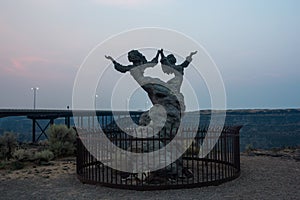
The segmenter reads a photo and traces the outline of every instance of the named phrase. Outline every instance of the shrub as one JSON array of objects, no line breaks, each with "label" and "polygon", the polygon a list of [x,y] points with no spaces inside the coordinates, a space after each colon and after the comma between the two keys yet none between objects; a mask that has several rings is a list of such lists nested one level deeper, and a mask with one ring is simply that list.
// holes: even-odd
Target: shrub
[{"label": "shrub", "polygon": [[245,153],[250,154],[254,149],[255,151],[255,149],[252,144],[247,144],[245,148]]},{"label": "shrub", "polygon": [[25,165],[23,162],[19,161],[13,161],[12,163],[11,161],[10,168],[12,170],[16,170],[23,169]]},{"label": "shrub", "polygon": [[15,151],[13,155],[14,158],[19,161],[30,161],[34,159],[33,152],[29,150],[25,149],[19,149]]},{"label": "shrub", "polygon": [[8,162],[6,161],[0,161],[0,171],[2,169],[6,169],[7,165],[8,167]]},{"label": "shrub", "polygon": [[16,160],[12,161],[0,161],[0,170],[9,170],[8,173],[11,173],[11,170],[17,170],[22,169],[26,166],[25,165],[23,162]]},{"label": "shrub", "polygon": [[48,147],[49,143],[49,141],[47,140],[40,140],[39,142],[38,140],[38,145],[42,147],[46,147],[44,148]]},{"label": "shrub", "polygon": [[15,134],[11,132],[7,132],[3,134],[5,135],[0,136],[0,159],[8,160],[13,157],[13,153],[17,145],[17,140]]},{"label": "shrub", "polygon": [[61,157],[65,156],[74,155],[75,150],[76,136],[75,130],[71,128],[68,128],[64,125],[52,125],[49,130],[48,132],[49,144],[49,150],[53,152],[55,157]]},{"label": "shrub", "polygon": [[54,158],[54,155],[52,151],[48,150],[44,150],[40,152],[36,152],[34,156],[35,160],[38,160],[39,162],[42,161],[48,162]]}]

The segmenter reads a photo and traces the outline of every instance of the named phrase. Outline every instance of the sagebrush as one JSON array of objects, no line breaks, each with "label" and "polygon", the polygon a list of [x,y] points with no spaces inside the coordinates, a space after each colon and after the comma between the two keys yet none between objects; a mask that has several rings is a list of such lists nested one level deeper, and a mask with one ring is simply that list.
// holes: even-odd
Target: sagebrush
[{"label": "sagebrush", "polygon": [[74,155],[76,149],[75,145],[76,141],[76,134],[75,130],[71,128],[67,128],[67,126],[63,125],[52,125],[49,130],[47,134],[48,134],[49,142],[49,150],[53,152],[55,157],[60,157]]},{"label": "sagebrush", "polygon": [[13,154],[13,156],[16,160],[21,161],[30,161],[34,160],[34,154],[31,150],[25,149],[20,149],[16,150]]},{"label": "sagebrush", "polygon": [[18,144],[15,134],[11,132],[5,132],[4,135],[0,136],[0,159],[7,160],[11,159],[13,156],[13,154]]},{"label": "sagebrush", "polygon": [[34,159],[40,162],[43,161],[48,162],[54,158],[54,153],[52,151],[48,150],[42,150],[44,151],[36,152],[34,155]]}]

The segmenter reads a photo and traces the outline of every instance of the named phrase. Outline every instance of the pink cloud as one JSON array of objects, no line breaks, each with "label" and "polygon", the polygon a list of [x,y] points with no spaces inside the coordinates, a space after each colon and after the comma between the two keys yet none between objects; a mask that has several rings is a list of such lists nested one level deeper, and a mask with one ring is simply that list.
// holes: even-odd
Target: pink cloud
[{"label": "pink cloud", "polygon": [[10,63],[9,61],[4,68],[4,72],[13,74],[14,75],[26,77],[30,77],[34,76],[33,70],[32,68],[37,65],[44,65],[50,63],[50,61],[46,59],[40,57],[34,56],[22,56],[24,57],[19,57],[10,59]]},{"label": "pink cloud", "polygon": [[3,60],[0,64],[1,64],[0,69],[0,76],[6,76],[12,79],[16,79],[20,78],[33,81],[44,82],[54,82],[52,81],[58,82],[60,81],[65,83],[67,79],[68,80],[72,81],[76,72],[74,67],[72,67],[72,64],[63,60],[52,60],[37,56],[23,56],[19,57],[15,57],[9,60]]}]

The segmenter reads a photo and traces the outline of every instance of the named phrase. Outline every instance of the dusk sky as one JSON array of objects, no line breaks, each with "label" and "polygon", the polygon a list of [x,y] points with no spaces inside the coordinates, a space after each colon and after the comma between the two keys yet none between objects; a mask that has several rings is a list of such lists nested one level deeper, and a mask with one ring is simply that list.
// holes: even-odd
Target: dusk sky
[{"label": "dusk sky", "polygon": [[33,96],[32,87],[39,87],[37,94],[37,108],[63,109],[72,104],[72,90],[77,71],[87,55],[95,46],[113,35],[132,29],[146,27],[160,27],[178,31],[194,39],[206,49],[218,67],[223,78],[226,90],[228,108],[300,108],[300,0],[212,0],[208,1],[176,0],[88,0],[84,1],[74,0],[2,0],[0,6],[0,89],[1,93],[0,108],[32,108]]}]

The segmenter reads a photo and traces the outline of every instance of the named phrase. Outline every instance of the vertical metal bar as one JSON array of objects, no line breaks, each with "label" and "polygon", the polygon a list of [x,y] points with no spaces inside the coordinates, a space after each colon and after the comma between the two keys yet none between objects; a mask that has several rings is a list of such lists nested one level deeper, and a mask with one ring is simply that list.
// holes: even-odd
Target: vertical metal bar
[{"label": "vertical metal bar", "polygon": [[[131,147],[130,145],[130,151],[132,152],[133,147],[132,146],[133,142],[133,138],[131,135],[130,139],[130,143]],[[133,180],[131,176],[130,183],[131,187],[133,183]],[[135,128],[135,134],[137,130]],[[132,165],[133,167],[133,162]],[[131,175],[132,176],[132,172]]]},{"label": "vertical metal bar", "polygon": [[233,176],[234,172],[235,165],[234,162],[234,144],[235,146],[234,139],[235,141],[234,134],[233,133],[229,133],[231,134],[231,164],[233,164],[233,167],[231,167],[231,176]]},{"label": "vertical metal bar", "polygon": [[[217,161],[216,163],[217,157],[217,145],[216,143],[213,149],[214,151],[214,163],[213,161],[214,165],[214,180],[216,180],[217,174],[217,165],[216,167]],[[214,137],[214,139],[217,139],[216,134],[215,132]]]},{"label": "vertical metal bar", "polygon": [[[86,166],[87,161],[86,152],[86,148],[84,147],[83,155],[84,165],[82,166]],[[87,178],[87,170],[86,172],[87,168],[84,168],[84,177],[85,181]]]},{"label": "vertical metal bar", "polygon": [[[160,142],[162,141],[161,136],[160,131],[159,133],[159,138],[157,142],[158,142],[158,147],[159,145],[158,149],[161,149]],[[161,163],[161,159],[159,158],[161,158],[161,154],[159,154],[158,161],[159,165]],[[162,130],[164,131],[164,136],[166,133],[166,129]],[[154,143],[153,141],[153,145],[156,145]],[[164,143],[166,141],[164,140],[163,140]],[[161,183],[158,184],[161,185]],[[164,170],[166,171],[165,168]]]},{"label": "vertical metal bar", "polygon": [[67,127],[70,128],[70,123],[71,125],[70,120],[70,116],[68,116],[67,119]]},{"label": "vertical metal bar", "polygon": [[[221,138],[219,136],[218,143],[218,153],[217,160],[219,161],[221,160],[220,156],[221,158],[221,154],[222,150],[220,146],[220,142]],[[218,179],[221,179],[220,163],[218,163]]]},{"label": "vertical metal bar", "polygon": [[[141,153],[144,153],[144,142],[148,142],[145,140],[142,139],[144,138],[140,138],[141,150],[140,154]],[[142,169],[146,169],[145,165],[144,167],[145,163],[143,159],[143,156],[141,161],[137,161],[140,162],[141,162],[142,168]],[[142,171],[142,173],[141,177],[142,177],[141,181],[141,185],[143,185],[144,179],[144,174],[143,176],[144,171]],[[148,136],[148,127],[146,131],[146,132]]]},{"label": "vertical metal bar", "polygon": [[229,177],[229,164],[228,166],[229,158],[229,150],[228,139],[228,135],[229,134],[225,133],[226,134],[225,139],[226,139],[225,143],[226,147],[226,152],[225,150],[226,154],[225,153],[226,157],[226,164],[227,162],[226,167],[226,177]]},{"label": "vertical metal bar", "polygon": [[[201,161],[202,165],[202,182],[206,181],[205,180],[205,173],[204,166],[204,162],[203,158],[204,160],[203,155],[204,151],[202,149],[201,153],[202,163]],[[204,136],[204,130],[200,130],[202,131],[201,134],[202,140],[202,144],[201,148],[203,149],[204,143],[203,145],[204,139],[203,140]]]},{"label": "vertical metal bar", "polygon": [[[153,133],[152,140],[152,148],[154,152],[155,146],[155,141],[156,143],[155,138],[155,137]],[[156,166],[156,164],[154,154],[152,154],[153,158],[152,156],[153,163],[154,161],[153,165]],[[163,131],[161,130],[157,133],[158,135],[159,138],[160,136],[160,131]]]},{"label": "vertical metal bar", "polygon": [[[104,174],[105,167],[103,163],[102,162],[100,166],[101,168],[101,175],[102,173],[101,180],[103,184],[104,182],[105,172]],[[101,147],[99,148],[101,149],[106,149],[106,145],[108,145],[102,141],[101,144],[101,145],[105,145]],[[106,155],[105,155],[107,151],[103,151],[105,152],[101,152],[101,157],[102,155],[103,159],[106,159]]]},{"label": "vertical metal bar", "polygon": [[[117,133],[115,138],[117,147],[121,148],[121,136],[120,138],[121,133],[119,131],[118,134]],[[116,167],[118,167],[118,160],[121,166],[122,163],[122,157],[121,153],[120,155],[117,155],[116,153],[116,159],[115,157],[116,161]],[[115,183],[118,184],[118,178],[120,174],[119,174],[118,170],[115,170]],[[119,156],[119,159],[118,157]]]},{"label": "vertical metal bar", "polygon": [[[224,135],[224,159],[227,164],[227,156],[228,158],[227,153],[228,152],[227,145],[227,136],[225,132]],[[225,178],[227,178],[227,166],[229,165],[225,164]]]},{"label": "vertical metal bar", "polygon": [[[199,177],[199,172],[200,174],[199,169],[199,162],[197,159],[197,168],[196,166],[197,172],[197,183],[199,183],[200,182]],[[195,140],[196,146],[198,148],[199,148],[198,142],[199,144],[199,139],[198,130],[194,130],[197,131],[196,134]],[[197,149],[197,153],[199,153],[198,150],[198,149]],[[198,155],[199,154],[195,155],[198,156]]]},{"label": "vertical metal bar", "polygon": [[239,131],[236,136],[236,145],[237,157],[236,155],[237,160],[237,164],[238,166],[237,167],[239,172],[240,170],[240,138]]},{"label": "vertical metal bar", "polygon": [[65,124],[69,129],[70,127],[70,117],[69,116],[65,116]]},{"label": "vertical metal bar", "polygon": [[[206,159],[205,163],[206,175],[206,181],[208,181],[208,172],[209,174],[208,169],[208,162]],[[209,137],[206,138],[208,138],[207,141],[207,146],[209,146]],[[207,130],[206,135],[207,136],[209,130]],[[205,156],[207,157],[208,158],[209,158],[209,154]],[[207,149],[204,150],[207,151]]]},{"label": "vertical metal bar", "polygon": [[224,134],[222,131],[221,135],[220,140],[221,138],[221,153],[220,151],[221,155],[221,157],[222,165],[221,163],[222,169],[222,178],[224,179],[225,178],[224,175],[224,162],[223,164],[224,160],[224,151],[225,153],[224,146]]},{"label": "vertical metal bar", "polygon": [[[209,154],[210,156],[211,161],[210,162],[210,179],[212,182],[213,178],[213,160],[212,162],[213,158],[213,149],[212,149]],[[213,136],[215,130],[213,130],[211,135],[210,138],[210,143],[209,147],[212,148],[213,148],[213,141],[212,141],[214,136],[214,134]]]},{"label": "vertical metal bar", "polygon": [[81,162],[83,161],[79,160],[82,158],[81,152],[82,154],[82,150],[79,138],[78,137],[76,138],[77,144],[77,148],[78,148],[76,159],[76,168],[77,174],[80,174],[81,166]]},{"label": "vertical metal bar", "polygon": [[[108,166],[105,166],[104,164],[105,174],[104,176],[106,177],[106,182],[107,184],[109,180],[108,177],[109,173],[108,175],[109,171]],[[109,161],[106,162],[109,162],[110,157],[109,159],[109,153],[110,152],[106,151],[106,156],[105,154],[106,158],[104,158]],[[105,149],[107,149],[108,143],[110,141],[107,141],[106,145],[105,143],[106,147]],[[110,133],[111,135],[111,131],[110,129],[107,136],[109,137]]]},{"label": "vertical metal bar", "polygon": [[[91,163],[94,163],[92,164],[91,165],[91,180],[94,181],[95,181],[95,166],[94,161],[95,163],[95,157],[90,154],[91,158]],[[90,144],[90,147],[92,150],[93,153],[95,151],[93,150],[94,148],[93,144]],[[90,133],[89,135],[92,137],[93,137],[93,134]],[[90,140],[91,142],[94,140]]]},{"label": "vertical metal bar", "polygon": [[92,116],[92,129],[95,129],[95,116]]},{"label": "vertical metal bar", "polygon": [[36,139],[36,120],[34,117],[32,120],[32,143],[35,143]]},{"label": "vertical metal bar", "polygon": [[[189,148],[191,148],[191,154],[190,154],[187,156],[192,158],[192,159],[188,159],[187,162],[186,171],[185,169],[186,173],[187,173],[190,168],[193,169],[194,165],[194,159],[191,157],[193,157],[194,151],[194,143],[193,145],[194,140],[190,145]],[[191,139],[192,130],[190,126],[188,129],[189,129],[188,133],[185,135],[187,135],[187,139],[186,142],[189,142]],[[190,178],[191,177],[187,177],[187,182],[189,185]],[[194,178],[192,178],[192,182],[194,182]],[[183,161],[182,159],[182,163],[183,165]]]}]

